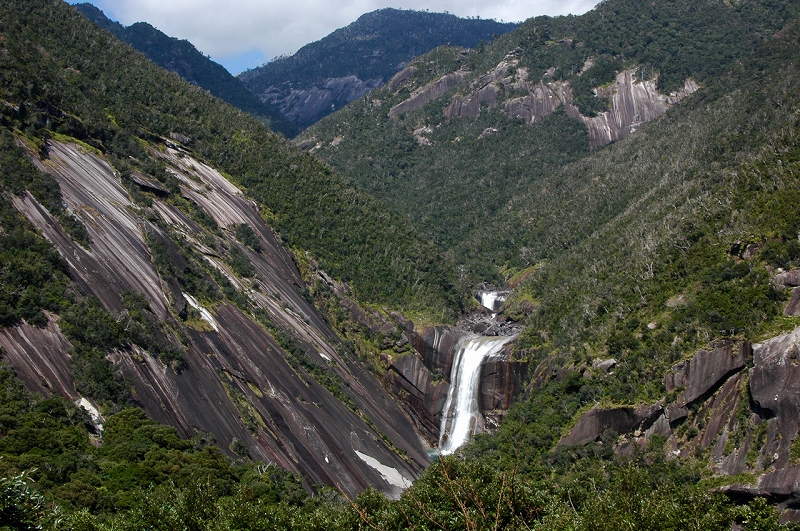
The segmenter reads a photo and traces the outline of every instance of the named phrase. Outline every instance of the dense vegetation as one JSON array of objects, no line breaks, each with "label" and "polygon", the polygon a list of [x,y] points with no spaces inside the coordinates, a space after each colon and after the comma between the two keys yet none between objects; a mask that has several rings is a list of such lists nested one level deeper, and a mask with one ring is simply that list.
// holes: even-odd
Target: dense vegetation
[{"label": "dense vegetation", "polygon": [[[664,396],[659,381],[672,362],[699,347],[724,338],[756,339],[797,325],[781,313],[787,294],[768,281],[779,270],[798,266],[800,219],[792,206],[797,190],[797,114],[785,108],[800,83],[800,75],[791,59],[799,48],[796,28],[765,44],[756,56],[747,59],[694,98],[645,131],[558,172],[542,186],[552,187],[555,206],[571,214],[557,221],[532,206],[540,203],[538,193],[518,200],[526,208],[525,221],[532,262],[541,264],[518,291],[514,311],[529,315],[525,343],[540,355],[558,352],[562,358],[575,361],[608,354],[623,361],[609,393],[615,401],[629,401],[643,393],[650,398]],[[581,197],[580,209],[567,210],[576,197]],[[587,182],[586,175],[599,177]]]},{"label": "dense vegetation", "polygon": [[145,22],[139,22],[127,27],[108,19],[101,10],[88,3],[74,5],[78,11],[102,28],[111,32],[114,36],[141,52],[156,64],[179,75],[186,80],[203,88],[232,105],[264,121],[272,129],[290,137],[296,135],[298,131],[295,125],[285,119],[278,109],[270,104],[261,102],[237,79],[224,68],[204,55],[189,42],[170,37]]},{"label": "dense vegetation", "polygon": [[[513,407],[495,434],[479,437],[458,456],[437,462],[395,502],[369,489],[353,501],[322,487],[310,496],[295,477],[271,467],[224,459],[207,433],[187,441],[130,408],[108,417],[102,437],[81,410],[59,399],[30,396],[7,368],[0,371],[0,525],[76,529],[729,529],[734,521],[751,530],[777,529],[777,511],[759,499],[738,507],[712,489],[723,483],[754,478],[713,478],[703,463],[665,459],[664,440],[654,437],[629,459],[613,455],[617,434],[607,431],[598,443],[576,448],[553,447],[577,413],[596,403],[640,403],[664,398],[663,373],[674,361],[719,339],[756,339],[799,324],[779,313],[786,294],[769,281],[777,269],[800,266],[799,160],[800,29],[784,21],[786,3],[744,2],[734,7],[706,1],[691,16],[720,23],[709,35],[722,42],[740,32],[726,59],[698,57],[691,50],[716,50],[705,34],[683,48],[690,73],[706,85],[701,92],[624,141],[590,153],[582,129],[561,112],[531,127],[486,112],[476,121],[426,121],[442,114],[442,102],[395,122],[381,121],[388,106],[369,100],[353,106],[344,117],[371,116],[376,129],[327,122],[318,130],[345,137],[329,160],[364,177],[368,168],[377,179],[365,183],[391,200],[461,264],[460,287],[467,289],[479,280],[511,281],[518,288],[505,314],[525,324],[516,355],[555,369]],[[308,248],[327,271],[350,282],[360,299],[443,317],[454,316],[459,301],[450,274],[431,243],[417,239],[409,224],[317,163],[270,136],[262,126],[149,65],[59,2],[28,0],[15,7],[0,6],[1,62],[3,195],[0,204],[0,325],[47,322],[43,310],[61,313],[63,330],[74,344],[78,386],[117,406],[125,402],[125,387],[105,362],[105,350],[136,343],[179,365],[180,351],[163,342],[148,307],[134,293],[123,296],[129,321],[122,323],[69,287],[64,263],[11,206],[11,196],[26,188],[70,227],[56,185],[27,162],[18,141],[35,150],[49,135],[68,134],[105,153],[126,180],[134,169],[173,189],[178,185],[142,145],[174,133],[198,155],[218,164],[265,206],[264,213],[293,246]],[[608,1],[587,18],[535,19],[479,54],[444,47],[421,59],[414,87],[465,64],[476,73],[494,66],[513,43],[530,69],[539,56],[533,50],[582,65],[590,39],[599,58],[590,73],[600,83],[627,61],[653,67],[644,57],[678,37],[692,10],[685,2],[654,2],[655,15],[628,3]],[[159,273],[201,299],[240,302],[242,297],[161,226],[168,239],[147,238]],[[292,357],[293,366],[312,372],[335,394],[342,391],[339,381],[304,365],[302,349],[264,318],[263,323]],[[208,215],[179,197],[174,204],[212,236],[218,229]],[[234,246],[222,253],[240,277],[252,274],[244,249]],[[613,378],[577,370],[606,355],[618,360]],[[659,80],[667,87],[687,75],[665,58]],[[408,134],[427,123],[435,152]],[[252,233],[240,226],[233,231],[239,243],[256,251]],[[377,152],[346,156],[350,139]],[[567,30],[587,32],[565,45]],[[187,267],[176,268],[169,255],[181,256]],[[613,14],[631,24],[602,22]],[[73,238],[81,242],[80,225],[74,222]],[[499,134],[476,138],[492,126]]]},{"label": "dense vegetation", "polygon": [[778,530],[776,511],[759,500],[739,508],[720,495],[709,495],[706,485],[697,486],[698,471],[663,460],[663,449],[655,447],[629,462],[604,463],[588,457],[531,472],[482,460],[466,461],[449,458],[431,467],[398,501],[390,501],[370,489],[351,502],[334,491],[323,489],[314,497],[308,495],[297,478],[277,468],[261,464],[229,462],[202,433],[187,441],[178,437],[176,431],[147,419],[138,409],[124,409],[106,420],[100,444],[97,431],[83,411],[64,400],[30,395],[5,366],[0,373],[0,524],[15,529],[113,530],[130,529],[209,530],[236,529],[338,530],[353,529],[495,529],[525,527],[535,529],[669,529],[724,530],[737,521],[750,530]]},{"label": "dense vegetation", "polygon": [[54,134],[64,134],[82,141],[106,154],[122,173],[133,169],[167,182],[162,165],[152,160],[141,142],[178,135],[195,152],[226,172],[269,212],[270,222],[292,245],[310,251],[329,273],[351,283],[360,299],[435,315],[455,316],[458,305],[448,271],[434,247],[417,237],[407,222],[361,192],[342,183],[341,179],[267,130],[262,124],[179,79],[176,75],[158,69],[141,56],[83,18],[69,6],[53,1],[32,1],[26,4],[4,5],[0,13],[0,32],[4,36],[0,87],[0,98],[5,102],[0,120],[5,129],[40,140]]},{"label": "dense vegetation", "polygon": [[[448,14],[386,8],[362,15],[357,21],[332,33],[319,41],[306,45],[291,56],[278,58],[262,66],[242,73],[238,76],[254,94],[261,94],[271,86],[292,89],[309,88],[330,78],[339,78],[353,75],[362,80],[380,79],[384,83],[406,63],[416,57],[446,43],[451,43],[455,46],[474,47],[516,28],[518,24],[476,19],[464,19]],[[335,101],[337,110],[348,101]],[[302,128],[312,124],[302,123]]]},{"label": "dense vegetation", "polygon": [[[629,193],[602,185],[597,188],[613,190],[602,211],[586,217],[579,203],[552,202],[583,182],[579,173],[563,174],[562,167],[587,157],[588,145],[583,126],[559,112],[529,126],[505,116],[501,105],[489,112],[484,108],[477,119],[445,118],[444,111],[454,96],[469,94],[476,79],[496,67],[507,53],[518,48],[519,68],[528,68],[528,80],[569,81],[575,93],[575,101],[586,115],[603,110],[608,102],[594,96],[591,89],[609,83],[622,68],[637,68],[641,78],[657,78],[660,91],[669,92],[681,87],[688,77],[706,85],[738,59],[754,51],[765,38],[771,38],[797,12],[792,3],[748,0],[735,5],[716,0],[700,1],[638,3],[621,1],[605,2],[581,17],[537,17],[481,48],[465,53],[455,48],[443,48],[417,59],[415,75],[394,91],[383,88],[305,131],[300,140],[338,171],[403,213],[429,238],[446,251],[463,273],[467,286],[484,281],[500,283],[503,277],[531,265],[544,254],[558,253],[587,235],[583,232],[567,236],[557,229],[561,241],[552,245],[553,226],[569,225],[574,217],[590,219],[589,233],[604,224],[641,192],[641,187]],[[415,89],[458,68],[471,73],[443,97],[418,110],[389,119],[388,109],[409,97]],[[509,98],[522,95],[510,89],[500,97]],[[532,227],[527,224],[530,217],[543,220]]]}]

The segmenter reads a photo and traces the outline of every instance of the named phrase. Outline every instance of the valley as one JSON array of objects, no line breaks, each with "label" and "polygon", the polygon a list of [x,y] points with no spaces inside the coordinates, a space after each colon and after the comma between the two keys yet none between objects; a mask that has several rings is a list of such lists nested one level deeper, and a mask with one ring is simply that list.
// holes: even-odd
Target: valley
[{"label": "valley", "polygon": [[798,11],[794,3],[765,0],[639,3],[610,0],[579,17],[537,17],[472,49],[447,44],[418,55],[289,142],[257,119],[168,72],[58,0],[19,0],[0,10],[0,486],[11,502],[0,506],[1,520],[19,528],[88,529],[517,529],[790,529],[800,518],[797,364],[800,282]]}]

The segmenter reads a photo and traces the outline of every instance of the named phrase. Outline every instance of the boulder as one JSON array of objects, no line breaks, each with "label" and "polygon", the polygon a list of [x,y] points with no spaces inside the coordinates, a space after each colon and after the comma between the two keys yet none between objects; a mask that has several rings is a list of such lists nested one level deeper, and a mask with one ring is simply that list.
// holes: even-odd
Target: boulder
[{"label": "boulder", "polygon": [[602,359],[595,359],[592,364],[592,368],[603,372],[607,372],[617,364],[617,360],[613,359],[600,360]]}]

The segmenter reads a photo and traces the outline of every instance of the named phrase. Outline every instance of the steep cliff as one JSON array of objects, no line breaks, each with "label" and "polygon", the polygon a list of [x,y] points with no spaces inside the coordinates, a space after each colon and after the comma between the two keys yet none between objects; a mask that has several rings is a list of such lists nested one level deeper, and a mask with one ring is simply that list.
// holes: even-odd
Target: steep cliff
[{"label": "steep cliff", "polygon": [[[475,334],[461,328],[434,326],[419,329],[411,328],[405,332],[411,337],[414,352],[398,357],[390,362],[385,378],[388,387],[401,399],[419,431],[432,446],[439,443],[443,412],[452,381],[452,366],[457,352],[467,340],[474,338]],[[527,378],[527,363],[511,360],[511,344],[507,344],[499,355],[489,358],[481,365],[478,387],[478,409],[484,418],[480,419],[480,426],[496,427],[512,403],[522,391]]]},{"label": "steep cliff", "polygon": [[[15,198],[15,204],[43,233],[68,261],[70,274],[85,296],[95,296],[113,315],[126,315],[121,296],[126,292],[142,293],[170,342],[183,348],[183,363],[179,373],[136,344],[111,354],[111,359],[135,388],[133,398],[152,418],[174,426],[187,438],[196,432],[213,433],[223,449],[233,448],[236,440],[244,444],[250,456],[304,475],[308,486],[327,483],[353,495],[370,485],[395,493],[413,479],[427,462],[412,425],[371,374],[352,358],[313,306],[300,293],[302,280],[291,256],[283,250],[252,204],[220,174],[171,141],[161,155],[170,171],[180,179],[180,195],[197,204],[212,216],[219,229],[213,233],[203,228],[165,199],[154,198],[150,207],[136,206],[109,163],[75,144],[49,143],[47,158],[36,163],[56,177],[67,206],[84,221],[92,242],[91,251],[74,244],[48,212],[29,194]],[[72,381],[69,344],[53,319],[44,329],[23,325],[2,330],[0,344],[7,352],[6,359],[31,388],[80,399]],[[238,307],[230,302],[200,302],[182,291],[173,278],[160,275],[154,263],[153,238],[175,249],[171,263],[177,269],[190,267],[186,261],[187,251],[216,271],[245,296]],[[242,249],[255,271],[246,278],[235,273],[224,257],[225,247]],[[234,239],[234,228],[246,224],[257,235],[257,246],[245,247]],[[184,299],[201,310],[200,317],[208,326],[193,324],[178,315]],[[368,456],[395,470],[405,479],[401,483],[365,463],[362,456]],[[279,345],[263,323],[292,338]],[[293,340],[302,350],[286,351]],[[253,319],[261,311],[261,324]]]},{"label": "steep cliff", "polygon": [[665,451],[672,457],[706,456],[717,475],[726,476],[749,475],[751,482],[728,484],[721,490],[737,501],[747,501],[761,495],[780,507],[783,521],[800,520],[800,490],[798,486],[798,424],[797,351],[800,346],[800,328],[753,345],[746,343],[728,343],[712,351],[700,350],[689,359],[678,363],[665,377],[667,399],[651,405],[643,404],[637,407],[595,407],[583,415],[559,444],[565,446],[591,444],[606,436],[609,429],[622,437],[616,444],[616,454],[629,455],[646,447],[655,436],[666,439]]}]

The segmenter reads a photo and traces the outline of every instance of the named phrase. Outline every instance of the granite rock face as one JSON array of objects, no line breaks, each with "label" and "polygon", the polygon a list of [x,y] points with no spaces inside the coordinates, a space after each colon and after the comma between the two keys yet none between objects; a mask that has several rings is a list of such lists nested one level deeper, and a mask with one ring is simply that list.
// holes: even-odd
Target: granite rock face
[{"label": "granite rock face", "polygon": [[[369,371],[343,349],[338,336],[300,292],[303,282],[296,265],[261,218],[257,206],[214,169],[193,158],[190,152],[168,141],[160,152],[168,169],[180,180],[180,193],[214,219],[227,246],[235,246],[249,258],[256,275],[246,280],[237,276],[217,250],[208,247],[205,229],[156,194],[144,217],[107,161],[72,144],[49,143],[49,159],[33,161],[59,181],[67,208],[84,222],[92,243],[90,251],[74,243],[47,210],[27,193],[13,199],[14,205],[51,241],[68,263],[71,277],[85,295],[94,296],[113,315],[124,313],[120,295],[127,290],[141,293],[165,330],[184,329],[184,367],[179,374],[137,345],[108,354],[110,359],[133,385],[134,399],[150,417],[175,427],[183,437],[212,432],[225,453],[235,438],[246,445],[252,458],[277,464],[304,477],[308,488],[315,484],[336,485],[352,496],[370,485],[396,496],[407,483],[394,484],[360,456],[366,455],[395,470],[406,480],[413,480],[429,461],[409,418]],[[160,277],[153,263],[148,242],[161,241],[174,271],[183,271],[188,263],[172,240],[176,237],[247,297],[249,305],[267,313],[272,323],[293,338],[312,364],[342,381],[345,394],[373,424],[369,425],[304,369],[286,362],[290,357],[268,332],[245,312],[225,301],[199,310],[209,326],[198,329],[181,323],[181,313],[198,303],[173,280]],[[23,325],[0,330],[0,345],[7,351],[7,361],[29,388],[48,394],[57,393],[79,401],[70,372],[70,346],[54,319],[43,329]],[[260,252],[236,242],[233,229],[242,223],[249,225],[259,240]],[[404,459],[382,440],[383,434],[408,455]],[[178,347],[182,344],[168,333],[168,340]],[[133,180],[134,185],[153,187]]]},{"label": "granite rock face", "polygon": [[[598,147],[621,139],[636,131],[639,127],[663,114],[673,105],[700,88],[693,80],[687,79],[681,90],[669,95],[660,94],[657,90],[655,79],[642,80],[635,77],[633,69],[619,72],[613,84],[596,89],[596,96],[610,100],[610,110],[591,117],[582,115],[573,102],[572,88],[568,82],[554,81],[548,75],[537,81],[529,81],[529,69],[519,66],[519,49],[511,51],[496,67],[472,82],[466,95],[455,95],[444,112],[446,117],[476,118],[482,113],[501,106],[506,116],[511,119],[520,119],[530,124],[540,120],[563,106],[570,117],[580,121],[586,125],[591,147]],[[444,94],[445,90],[435,90],[427,86],[419,90],[427,96],[403,102],[390,112],[390,116],[418,108]],[[438,87],[449,89],[457,85],[456,71],[436,81]],[[528,93],[518,97],[519,92]]]},{"label": "granite rock face", "polygon": [[[444,326],[426,327],[416,330],[412,325],[406,332],[410,337],[414,351],[392,361],[385,377],[387,386],[406,403],[406,408],[423,437],[433,446],[438,443],[443,411],[450,385],[451,371],[454,359],[461,342],[475,335],[457,328]],[[484,415],[493,418],[489,425],[498,423],[515,398],[522,392],[527,375],[527,363],[511,361],[507,351],[499,356],[488,359],[481,368],[479,391],[479,408]]]},{"label": "granite rock face", "polygon": [[446,92],[459,84],[470,72],[463,70],[459,70],[441,77],[417,89],[409,98],[394,106],[389,111],[388,116],[394,118],[408,112],[422,108],[426,104],[436,100],[443,96]]},{"label": "granite rock face", "polygon": [[686,80],[683,89],[673,94],[667,95],[660,94],[656,88],[656,80],[638,80],[630,69],[618,74],[614,84],[604,89],[597,89],[598,96],[610,98],[611,109],[594,117],[586,117],[580,114],[577,108],[570,104],[566,106],[567,114],[582,121],[587,126],[591,147],[598,147],[621,139],[633,133],[642,125],[665,113],[667,109],[688,95],[696,91],[700,87],[692,80]]},{"label": "granite rock face", "polygon": [[558,445],[570,446],[586,444],[599,439],[609,430],[617,434],[621,434],[648,427],[653,423],[664,409],[658,404],[650,407],[642,406],[637,408],[623,407],[607,409],[596,407],[584,414],[569,434],[560,441]]},{"label": "granite rock face", "polygon": [[496,411],[504,411],[508,409],[515,398],[523,392],[525,381],[527,377],[528,362],[510,361],[507,357],[489,358],[481,367],[479,405],[480,409],[485,412]]},{"label": "granite rock face", "polygon": [[358,99],[383,84],[383,78],[361,80],[354,75],[341,77],[329,78],[312,85],[298,88],[290,86],[269,86],[262,93],[258,95],[261,101],[277,106],[286,118],[304,128],[315,123],[325,116],[349,103]]},{"label": "granite rock face", "polygon": [[437,441],[441,422],[442,413],[450,386],[448,382],[433,374],[418,356],[412,354],[401,357],[390,365],[390,369],[386,376],[386,380],[391,390],[405,401],[407,409],[410,413],[419,431],[431,442]]},{"label": "granite rock face", "polygon": [[752,346],[749,342],[731,342],[710,350],[699,350],[691,358],[676,365],[664,378],[669,401],[640,407],[595,408],[586,413],[560,444],[589,444],[597,440],[610,428],[621,435],[616,447],[617,454],[631,455],[637,447],[645,447],[650,437],[657,435],[667,438],[665,450],[669,456],[691,457],[702,451],[707,455],[715,472],[722,475],[734,475],[746,472],[756,474],[757,480],[752,484],[735,484],[722,489],[732,498],[744,502],[758,496],[765,497],[782,510],[782,521],[800,520],[800,463],[791,458],[791,448],[797,439],[800,423],[800,328]]},{"label": "granite rock face", "polygon": [[683,390],[676,403],[681,407],[692,404],[712,391],[730,376],[745,367],[751,356],[751,345],[746,342],[738,345],[728,344],[712,351],[700,350],[689,360],[680,363],[673,368],[672,372],[665,376],[665,386],[668,393],[674,391],[679,387]]}]

